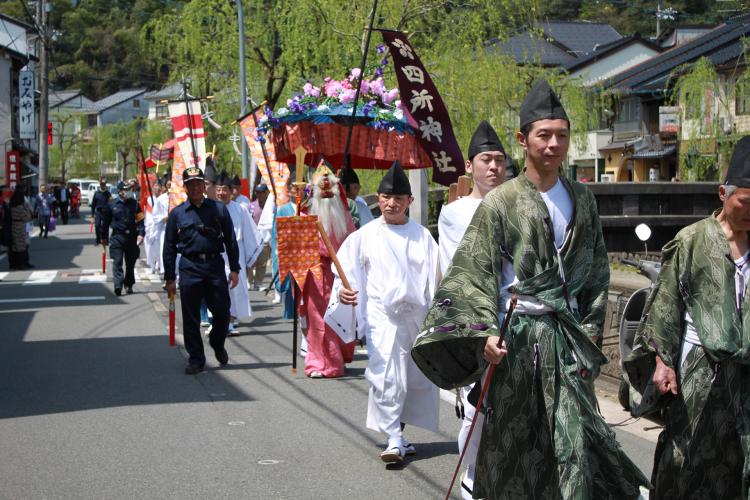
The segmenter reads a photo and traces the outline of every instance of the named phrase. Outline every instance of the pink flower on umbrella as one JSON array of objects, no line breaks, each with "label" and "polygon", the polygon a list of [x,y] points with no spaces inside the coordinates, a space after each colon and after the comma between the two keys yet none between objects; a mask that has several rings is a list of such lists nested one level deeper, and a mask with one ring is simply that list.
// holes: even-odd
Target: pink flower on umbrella
[{"label": "pink flower on umbrella", "polygon": [[349,78],[350,81],[352,81],[358,78],[361,74],[361,69],[359,68],[353,68],[351,71]]},{"label": "pink flower on umbrella", "polygon": [[342,92],[343,88],[340,82],[336,80],[332,80],[327,81],[324,87],[325,95],[328,97],[332,97],[336,98]]},{"label": "pink flower on umbrella", "polygon": [[378,78],[373,80],[369,83],[369,89],[372,94],[378,96],[382,96],[384,91],[384,82],[382,78]]},{"label": "pink flower on umbrella", "polygon": [[396,100],[398,96],[398,88],[395,88],[383,93],[382,98],[384,104],[389,104]]},{"label": "pink flower on umbrella", "polygon": [[356,91],[353,89],[345,89],[339,94],[339,99],[342,104],[348,104],[353,102],[356,94]]},{"label": "pink flower on umbrella", "polygon": [[308,82],[303,87],[304,94],[307,96],[318,97],[320,96],[320,88],[318,87],[313,86],[312,84]]}]

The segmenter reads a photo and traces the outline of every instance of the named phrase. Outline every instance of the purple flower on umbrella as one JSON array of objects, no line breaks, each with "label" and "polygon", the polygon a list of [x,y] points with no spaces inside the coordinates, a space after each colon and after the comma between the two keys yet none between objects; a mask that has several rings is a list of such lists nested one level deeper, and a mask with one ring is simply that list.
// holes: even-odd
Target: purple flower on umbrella
[{"label": "purple flower on umbrella", "polygon": [[378,44],[376,48],[378,54],[381,54],[386,52],[386,48],[385,45],[381,44]]},{"label": "purple flower on umbrella", "polygon": [[368,117],[369,114],[375,106],[376,105],[376,101],[375,100],[371,100],[365,104],[362,110],[364,115]]},{"label": "purple flower on umbrella", "polygon": [[259,133],[255,138],[258,143],[264,143],[267,141],[262,133]]},{"label": "purple flower on umbrella", "polygon": [[386,66],[388,63],[388,58],[386,57],[382,59],[380,63],[380,66]]},{"label": "purple flower on umbrella", "polygon": [[376,68],[375,72],[375,76],[378,77],[382,77],[383,73],[383,69],[380,66]]}]

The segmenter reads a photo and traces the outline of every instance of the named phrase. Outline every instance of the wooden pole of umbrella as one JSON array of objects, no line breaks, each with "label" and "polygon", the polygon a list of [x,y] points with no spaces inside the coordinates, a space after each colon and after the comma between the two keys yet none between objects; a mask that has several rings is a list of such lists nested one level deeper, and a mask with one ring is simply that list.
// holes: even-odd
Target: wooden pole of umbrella
[{"label": "wooden pole of umbrella", "polygon": [[[296,161],[296,173],[294,185],[296,189],[296,199],[295,201],[296,215],[301,215],[301,211],[305,184],[304,175],[305,164],[304,162],[307,151],[302,145],[294,150]],[[299,300],[301,292],[295,280],[292,278],[294,311],[293,316],[292,361],[292,373],[296,375],[297,369],[297,352],[299,321],[298,314]]]}]

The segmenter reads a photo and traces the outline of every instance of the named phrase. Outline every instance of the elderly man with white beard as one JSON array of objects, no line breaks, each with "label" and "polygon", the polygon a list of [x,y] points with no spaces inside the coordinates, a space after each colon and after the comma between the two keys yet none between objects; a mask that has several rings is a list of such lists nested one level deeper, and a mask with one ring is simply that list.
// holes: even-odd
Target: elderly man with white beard
[{"label": "elderly man with white beard", "polygon": [[[308,274],[302,294],[303,303],[299,312],[307,318],[307,354],[305,358],[305,374],[312,378],[334,378],[344,375],[345,363],[352,362],[355,342],[345,344],[335,332],[324,322],[324,315],[331,293],[334,277],[331,267],[332,261],[321,239],[319,246],[322,265],[322,280],[315,279],[312,273]],[[313,194],[306,211],[308,215],[317,215],[332,242],[333,248],[337,251],[347,236],[356,230],[339,180],[326,166],[321,166],[315,172],[312,179]]]},{"label": "elderly man with white beard", "polygon": [[[239,320],[251,317],[252,314],[247,287],[247,276],[246,269],[254,263],[262,248],[260,235],[248,211],[239,204],[231,200],[231,180],[225,171],[222,171],[216,183],[216,193],[218,200],[225,204],[230,215],[239,249],[239,262],[241,269],[239,273],[239,286],[229,289],[230,299],[230,319],[228,336],[239,336],[235,323]],[[226,272],[229,273],[228,261],[224,253],[226,263]]]}]

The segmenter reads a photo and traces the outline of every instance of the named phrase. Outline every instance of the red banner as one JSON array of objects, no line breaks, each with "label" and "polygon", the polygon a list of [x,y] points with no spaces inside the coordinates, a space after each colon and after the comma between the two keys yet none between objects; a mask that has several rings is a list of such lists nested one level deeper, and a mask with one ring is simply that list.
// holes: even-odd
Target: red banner
[{"label": "red banner", "polygon": [[10,189],[14,190],[16,186],[21,180],[21,171],[20,154],[18,151],[12,150],[6,152],[6,182]]},{"label": "red banner", "polygon": [[289,272],[303,291],[308,271],[312,271],[316,280],[322,279],[322,273],[320,255],[320,243],[317,225],[317,216],[290,216],[286,217],[277,217],[278,266],[280,282],[284,281]]},{"label": "red banner", "polygon": [[405,35],[401,32],[381,30],[384,41],[387,45],[394,64],[403,109],[408,121],[414,129],[422,147],[429,155],[433,165],[433,180],[445,186],[457,181],[458,177],[464,174],[465,165],[461,150],[453,132],[450,118],[447,109],[427,71]]}]

